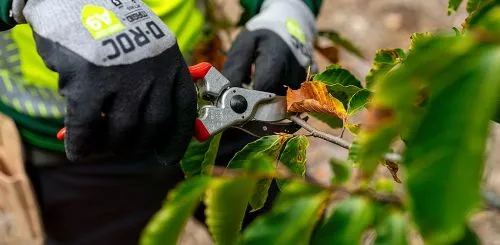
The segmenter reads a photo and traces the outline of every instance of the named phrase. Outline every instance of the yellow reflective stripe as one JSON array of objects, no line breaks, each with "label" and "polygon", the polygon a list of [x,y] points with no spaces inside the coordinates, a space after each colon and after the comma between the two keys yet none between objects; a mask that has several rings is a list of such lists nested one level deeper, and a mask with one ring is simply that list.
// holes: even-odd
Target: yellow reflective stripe
[{"label": "yellow reflective stripe", "polygon": [[10,101],[9,100],[7,96],[5,95],[1,95],[0,98],[4,104],[9,104]]},{"label": "yellow reflective stripe", "polygon": [[48,114],[47,108],[46,108],[45,104],[41,103],[39,104],[38,105],[38,109],[42,117],[46,117]]},{"label": "yellow reflective stripe", "polygon": [[20,56],[17,54],[14,55],[10,56],[7,58],[7,61],[10,63],[16,62],[20,60]]},{"label": "yellow reflective stripe", "polygon": [[14,108],[15,109],[19,112],[22,112],[23,111],[22,108],[21,104],[19,100],[20,99],[14,98],[12,101],[12,105]]},{"label": "yellow reflective stripe", "polygon": [[25,101],[25,103],[24,104],[26,109],[28,113],[28,115],[32,116],[36,116],[36,114],[35,110],[31,101]]},{"label": "yellow reflective stripe", "polygon": [[52,114],[56,117],[60,117],[61,115],[61,113],[58,108],[54,105],[51,107]]},{"label": "yellow reflective stripe", "polygon": [[6,48],[7,51],[12,51],[16,49],[17,47],[18,46],[14,43],[11,43],[7,45]]},{"label": "yellow reflective stripe", "polygon": [[51,99],[50,98],[50,96],[45,89],[40,89],[38,90],[40,94],[42,97],[43,98],[47,100]]},{"label": "yellow reflective stripe", "polygon": [[4,84],[5,85],[8,92],[13,92],[13,85],[9,77],[9,75],[7,71],[3,70],[1,71],[0,72],[0,77],[1,77]]}]

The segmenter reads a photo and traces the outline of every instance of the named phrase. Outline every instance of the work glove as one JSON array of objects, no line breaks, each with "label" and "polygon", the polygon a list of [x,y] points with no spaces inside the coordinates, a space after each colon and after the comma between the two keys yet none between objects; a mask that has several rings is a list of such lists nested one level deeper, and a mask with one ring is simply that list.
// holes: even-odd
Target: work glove
[{"label": "work glove", "polygon": [[[317,69],[313,61],[313,42],[316,35],[315,18],[312,12],[302,0],[265,0],[260,10],[260,13],[247,22],[245,28],[237,37],[230,50],[222,73],[231,81],[232,85],[241,87],[245,84],[251,84],[253,89],[263,91],[275,93],[279,95],[285,95],[287,87],[298,89],[301,83],[306,80],[307,69],[310,65],[313,72]],[[234,155],[247,144],[258,138],[237,129],[228,129],[223,133],[216,163],[226,165]]]},{"label": "work glove", "polygon": [[257,90],[276,93],[283,96],[286,91],[285,85],[296,89],[306,78],[306,71],[309,66],[315,69],[313,58],[313,42],[316,35],[315,18],[312,12],[302,0],[265,0],[261,8],[260,13],[247,22],[246,27],[238,36],[229,52],[223,71],[224,75],[231,81],[233,86],[241,86],[252,82],[252,66],[255,65],[253,88]]},{"label": "work glove", "polygon": [[196,92],[186,64],[180,52],[173,34],[152,11],[139,0],[81,0],[77,1],[59,0],[29,0],[23,10],[23,16],[33,29],[38,51],[47,66],[51,69],[59,73],[59,88],[67,103],[65,147],[68,160],[77,161],[95,154],[106,154],[119,155],[155,151],[160,161],[167,164],[176,163],[182,158],[192,136],[196,114]]}]

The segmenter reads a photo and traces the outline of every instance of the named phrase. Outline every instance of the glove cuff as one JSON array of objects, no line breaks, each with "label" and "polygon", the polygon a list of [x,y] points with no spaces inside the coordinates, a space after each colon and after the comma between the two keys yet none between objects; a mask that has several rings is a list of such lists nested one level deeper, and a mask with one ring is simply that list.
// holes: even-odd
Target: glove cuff
[{"label": "glove cuff", "polygon": [[262,4],[261,13],[257,15],[246,24],[246,28],[250,31],[265,29],[272,31],[281,37],[287,44],[294,54],[300,64],[304,67],[313,65],[313,43],[317,34],[314,15],[305,3],[300,0],[267,0]]},{"label": "glove cuff", "polygon": [[12,14],[13,19],[18,23],[26,23],[26,21],[23,14],[23,10],[26,4],[27,0],[13,0],[12,5]]}]

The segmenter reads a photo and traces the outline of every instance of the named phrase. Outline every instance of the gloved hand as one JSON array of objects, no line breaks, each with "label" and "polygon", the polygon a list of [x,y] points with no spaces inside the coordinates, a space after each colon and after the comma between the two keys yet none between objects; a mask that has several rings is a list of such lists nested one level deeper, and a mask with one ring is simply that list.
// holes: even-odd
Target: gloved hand
[{"label": "gloved hand", "polygon": [[177,163],[182,157],[192,136],[196,114],[196,92],[186,64],[180,52],[173,34],[151,10],[140,1],[134,0],[82,0],[78,1],[58,0],[31,0],[26,3],[23,13],[26,20],[33,28],[38,51],[48,67],[59,73],[59,88],[67,103],[65,147],[68,158],[73,161],[80,160],[92,154],[103,153],[121,154],[155,150],[163,163]]},{"label": "gloved hand", "polygon": [[228,55],[223,72],[226,77],[236,86],[251,82],[252,65],[255,64],[253,88],[257,90],[276,93],[282,95],[287,91],[284,85],[297,89],[306,77],[306,70],[309,65],[315,70],[312,56],[313,52],[313,43],[316,33],[314,15],[304,2],[300,0],[265,0],[261,8],[260,13],[251,19],[246,25],[246,30],[242,31],[236,39]]}]

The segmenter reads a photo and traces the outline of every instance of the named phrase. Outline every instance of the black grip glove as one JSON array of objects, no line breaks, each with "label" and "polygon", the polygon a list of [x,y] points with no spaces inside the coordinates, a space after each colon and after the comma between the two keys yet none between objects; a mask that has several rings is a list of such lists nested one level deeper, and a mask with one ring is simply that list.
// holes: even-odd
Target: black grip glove
[{"label": "black grip glove", "polygon": [[[314,16],[305,4],[300,0],[268,0],[263,3],[260,14],[256,16],[247,23],[246,28],[236,39],[230,51],[222,73],[231,81],[233,86],[240,86],[251,82],[252,67],[255,65],[253,84],[253,89],[284,95],[286,94],[286,85],[296,90],[306,78],[306,70],[309,65],[315,70],[312,57],[313,41],[316,35]],[[257,138],[237,129],[228,129],[223,133],[216,163],[222,165],[226,165],[237,151],[241,150],[245,145],[257,139]]]},{"label": "black grip glove", "polygon": [[196,114],[196,97],[194,85],[178,47],[174,36],[153,12],[139,1],[128,0],[112,1],[87,0],[81,1],[52,0],[32,0],[27,3],[24,11],[27,22],[33,26],[38,50],[48,67],[59,73],[59,86],[61,93],[67,100],[67,114],[65,120],[67,130],[65,141],[67,157],[74,162],[92,154],[112,153],[117,154],[130,154],[155,150],[163,163],[177,163],[182,157],[192,136]]},{"label": "black grip glove", "polygon": [[312,57],[313,41],[316,34],[313,14],[301,0],[268,0],[263,3],[260,14],[251,19],[247,24],[245,29],[238,36],[233,44],[224,67],[224,75],[231,81],[233,86],[240,86],[251,82],[252,65],[255,65],[253,89],[276,93],[283,96],[286,92],[285,85],[297,89],[306,77],[306,70],[309,65],[315,69]]}]

